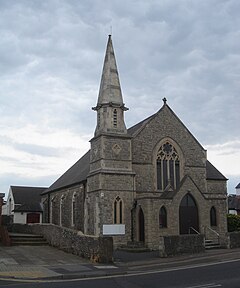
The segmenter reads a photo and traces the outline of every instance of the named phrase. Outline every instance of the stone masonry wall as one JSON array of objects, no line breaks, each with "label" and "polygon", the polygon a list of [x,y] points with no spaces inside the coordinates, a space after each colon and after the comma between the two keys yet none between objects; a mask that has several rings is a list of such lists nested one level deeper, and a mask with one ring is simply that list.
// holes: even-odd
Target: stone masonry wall
[{"label": "stone masonry wall", "polygon": [[82,257],[87,258],[95,262],[103,263],[107,263],[112,262],[113,256],[113,241],[111,237],[100,237],[85,235],[81,233],[74,230],[62,227],[57,226],[52,224],[12,224],[9,228],[12,232],[19,233],[29,233],[41,235],[47,240],[50,245],[58,248],[65,251]]},{"label": "stone masonry wall", "polygon": [[240,248],[240,232],[231,232],[229,233],[228,234],[228,248],[232,249],[236,248]]},{"label": "stone masonry wall", "polygon": [[221,195],[225,193],[226,195],[227,193],[226,181],[207,180],[207,187],[208,193],[217,194],[221,194]]},{"label": "stone masonry wall", "polygon": [[180,235],[178,236],[165,236],[160,238],[159,253],[160,257],[165,257],[172,256],[185,253],[198,253],[203,252],[205,251],[204,242],[204,235]]},{"label": "stone masonry wall", "polygon": [[[152,186],[151,190],[156,190],[155,180],[154,176],[156,173],[154,165],[156,161],[155,157],[157,152],[160,147],[160,144],[163,139],[171,139],[175,145],[181,157],[180,161],[181,169],[181,176],[188,174],[192,177],[196,184],[203,193],[206,191],[206,152],[192,135],[170,109],[167,105],[159,112],[156,115],[146,126],[141,132],[132,139],[132,158],[135,165],[133,169],[134,173],[136,168],[138,169],[137,173],[138,175],[136,181],[136,190],[145,191],[149,191],[150,182]],[[146,179],[146,182],[139,179]]]},{"label": "stone masonry wall", "polygon": [[[70,188],[66,188],[55,192],[50,193],[50,195],[45,195],[42,197],[42,201],[44,209],[44,214],[43,218],[45,223],[49,222],[53,224],[60,225],[60,204],[62,198],[62,212],[61,216],[62,220],[62,226],[66,227],[70,227],[83,232],[84,230],[84,206],[85,196],[84,185],[79,184]],[[73,200],[75,203],[75,209],[74,214],[75,224],[72,218],[73,218]]]}]

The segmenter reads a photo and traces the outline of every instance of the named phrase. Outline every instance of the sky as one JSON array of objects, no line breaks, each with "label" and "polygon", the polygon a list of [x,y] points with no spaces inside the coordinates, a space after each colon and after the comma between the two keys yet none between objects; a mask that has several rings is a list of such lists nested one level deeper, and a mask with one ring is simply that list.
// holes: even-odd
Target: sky
[{"label": "sky", "polygon": [[49,186],[84,154],[90,147],[89,141],[93,136],[96,123],[96,113],[90,109],[96,105],[108,34],[112,34],[113,44],[119,72],[124,101],[129,110],[125,114],[126,124],[128,128],[162,108],[162,98],[166,97],[169,105],[207,151],[208,159],[221,172],[228,178],[228,193],[235,193],[235,187],[240,181],[240,21],[240,0],[163,0],[159,1],[107,0],[43,0],[39,1],[27,0],[0,0],[0,191],[7,194],[10,185]]}]

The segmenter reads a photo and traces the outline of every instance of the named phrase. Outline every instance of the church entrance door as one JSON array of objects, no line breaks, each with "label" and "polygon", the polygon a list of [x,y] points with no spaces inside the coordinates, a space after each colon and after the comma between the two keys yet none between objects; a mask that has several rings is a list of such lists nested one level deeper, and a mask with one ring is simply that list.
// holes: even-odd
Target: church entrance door
[{"label": "church entrance door", "polygon": [[139,231],[139,240],[140,242],[144,242],[145,240],[145,234],[144,219],[144,214],[142,208],[140,208],[138,215]]},{"label": "church entrance door", "polygon": [[186,194],[183,198],[180,204],[179,211],[179,222],[180,234],[188,234],[197,233],[193,230],[199,231],[199,227],[198,210],[196,203],[194,199],[190,194]]}]

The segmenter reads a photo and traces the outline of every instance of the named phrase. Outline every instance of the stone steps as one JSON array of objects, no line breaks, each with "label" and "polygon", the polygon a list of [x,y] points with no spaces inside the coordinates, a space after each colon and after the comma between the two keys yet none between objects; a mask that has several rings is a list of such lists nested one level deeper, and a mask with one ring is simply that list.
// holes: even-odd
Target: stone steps
[{"label": "stone steps", "polygon": [[9,236],[11,240],[11,245],[24,245],[37,246],[48,245],[48,242],[42,237],[44,236],[31,234],[13,233],[9,233]]},{"label": "stone steps", "polygon": [[205,249],[217,249],[221,248],[220,243],[217,241],[212,240],[210,239],[206,239],[205,242]]}]

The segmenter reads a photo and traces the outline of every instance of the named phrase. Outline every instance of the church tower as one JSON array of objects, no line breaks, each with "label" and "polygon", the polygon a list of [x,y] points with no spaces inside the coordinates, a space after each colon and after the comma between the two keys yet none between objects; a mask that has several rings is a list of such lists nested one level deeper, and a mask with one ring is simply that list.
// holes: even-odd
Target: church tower
[{"label": "church tower", "polygon": [[91,144],[90,159],[90,170],[87,181],[88,185],[86,201],[87,212],[88,216],[85,225],[87,233],[98,235],[103,235],[103,225],[110,225],[116,224],[125,225],[125,237],[118,236],[117,241],[129,241],[131,233],[131,217],[130,213],[134,197],[134,174],[132,170],[131,136],[128,135],[124,120],[124,113],[127,109],[123,101],[119,77],[111,36],[109,35],[106,51],[102,74],[97,104],[93,109],[97,112],[97,123],[95,131],[94,138],[90,140]]}]

